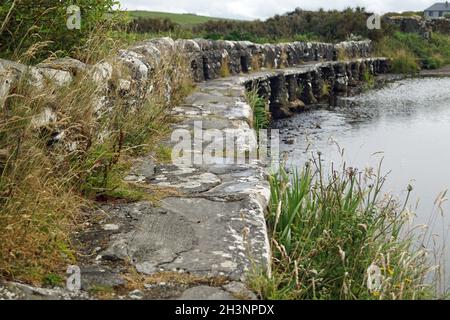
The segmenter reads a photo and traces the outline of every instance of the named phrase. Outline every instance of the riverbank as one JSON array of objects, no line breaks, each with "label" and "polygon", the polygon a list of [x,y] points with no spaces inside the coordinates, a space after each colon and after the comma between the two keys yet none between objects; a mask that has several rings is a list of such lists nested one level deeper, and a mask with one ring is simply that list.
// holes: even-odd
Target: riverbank
[{"label": "riverbank", "polygon": [[411,33],[395,32],[392,34],[388,34],[375,43],[375,50],[378,55],[387,57],[392,59],[393,73],[416,73],[421,70],[434,70],[450,64],[450,38],[447,34],[432,33],[429,39],[428,39],[417,33]]},{"label": "riverbank", "polygon": [[441,68],[433,70],[421,70],[419,74],[420,76],[427,77],[450,77],[450,66],[446,66]]},{"label": "riverbank", "polygon": [[393,82],[402,80],[407,79],[417,79],[429,77],[434,77],[438,78],[443,77],[450,77],[450,66],[445,66],[440,68],[431,70],[423,69],[416,73],[392,73],[380,74],[374,77],[372,83],[368,86],[363,86],[356,89],[352,91],[352,95],[355,95],[361,93],[366,90],[376,89],[381,88],[386,85]]}]

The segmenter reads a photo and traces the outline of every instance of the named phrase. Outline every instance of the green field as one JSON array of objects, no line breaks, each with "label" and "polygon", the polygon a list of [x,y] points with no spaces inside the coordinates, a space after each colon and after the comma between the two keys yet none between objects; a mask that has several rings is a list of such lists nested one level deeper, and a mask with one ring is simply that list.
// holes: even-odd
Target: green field
[{"label": "green field", "polygon": [[133,18],[143,17],[144,18],[163,19],[167,18],[178,24],[183,25],[194,25],[204,23],[211,20],[217,21],[218,20],[223,20],[225,19],[197,15],[195,14],[185,14],[169,13],[163,12],[141,11],[128,11]]}]

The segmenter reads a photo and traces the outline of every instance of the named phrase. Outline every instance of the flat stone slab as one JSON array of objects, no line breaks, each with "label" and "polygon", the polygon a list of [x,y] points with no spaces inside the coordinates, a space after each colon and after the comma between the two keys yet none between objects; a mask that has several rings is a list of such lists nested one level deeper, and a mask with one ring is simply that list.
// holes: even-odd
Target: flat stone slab
[{"label": "flat stone slab", "polygon": [[135,265],[137,271],[149,275],[164,271],[171,271],[184,272],[211,277],[223,276],[235,280],[243,280],[251,267],[250,260],[262,265],[268,265],[270,249],[266,240],[265,225],[264,217],[257,216],[261,206],[256,200],[250,198],[235,202],[223,201],[213,201],[201,198],[168,198],[161,201],[161,207],[156,210],[148,203],[128,204],[119,205],[118,211],[132,213],[130,220],[132,225],[129,232],[115,234],[109,248],[101,254],[104,258],[112,260],[118,259],[128,261]]},{"label": "flat stone slab", "polygon": [[18,283],[8,282],[10,283],[0,283],[0,300],[85,300],[90,299],[89,295],[85,292],[76,292],[76,293],[68,291],[62,288],[40,288]]},{"label": "flat stone slab", "polygon": [[206,286],[199,286],[186,290],[179,298],[179,300],[237,300],[233,295],[226,291],[219,288],[212,287]]},{"label": "flat stone slab", "polygon": [[231,282],[221,287],[214,287],[202,285],[203,286],[195,286],[184,291],[177,300],[244,300],[256,300],[257,298],[255,294],[246,288],[244,284],[240,282]]}]

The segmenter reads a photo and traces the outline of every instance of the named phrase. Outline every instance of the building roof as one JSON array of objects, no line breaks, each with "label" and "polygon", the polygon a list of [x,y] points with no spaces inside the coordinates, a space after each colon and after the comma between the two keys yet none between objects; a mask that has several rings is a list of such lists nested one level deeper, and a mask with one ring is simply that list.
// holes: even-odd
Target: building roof
[{"label": "building roof", "polygon": [[442,3],[437,3],[433,5],[424,11],[450,11],[450,3],[448,2],[440,2]]}]

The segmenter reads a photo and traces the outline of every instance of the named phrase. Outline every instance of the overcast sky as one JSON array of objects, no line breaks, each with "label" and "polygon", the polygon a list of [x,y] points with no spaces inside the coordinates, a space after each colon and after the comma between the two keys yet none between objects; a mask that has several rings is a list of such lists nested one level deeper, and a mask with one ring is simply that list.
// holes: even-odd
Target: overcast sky
[{"label": "overcast sky", "polygon": [[131,10],[136,9],[141,10],[160,11],[180,13],[192,13],[217,17],[249,19],[253,19],[257,18],[264,19],[274,15],[292,11],[297,7],[305,9],[317,9],[321,8],[328,9],[343,9],[349,6],[353,7],[360,6],[366,7],[368,11],[382,13],[392,11],[422,11],[437,1],[431,0],[408,0],[406,1],[394,0],[310,0],[306,1],[302,0],[120,0],[123,8]]}]

